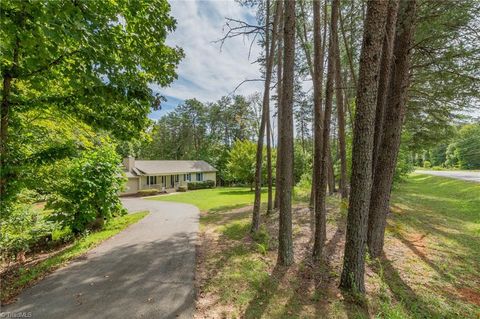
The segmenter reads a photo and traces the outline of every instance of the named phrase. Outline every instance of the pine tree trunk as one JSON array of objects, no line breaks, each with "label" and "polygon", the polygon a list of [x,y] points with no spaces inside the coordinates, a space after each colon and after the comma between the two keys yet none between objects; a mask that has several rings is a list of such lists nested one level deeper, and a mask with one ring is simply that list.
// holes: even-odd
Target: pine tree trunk
[{"label": "pine tree trunk", "polygon": [[[356,75],[354,70],[353,59],[352,57],[353,53],[349,47],[345,32],[343,20],[341,13],[340,11],[339,13],[340,27],[345,48],[349,66],[350,73],[353,84],[355,88],[357,88],[357,84]],[[353,2],[352,0],[352,4],[353,6]]]},{"label": "pine tree trunk", "polygon": [[278,264],[287,266],[293,263],[292,221],[292,198],[293,176],[293,96],[295,53],[295,0],[285,0],[284,5],[285,10],[284,15],[285,20],[284,31],[283,87],[282,92],[281,106],[279,110],[281,114],[281,126],[279,126],[279,143],[281,150],[282,159],[280,165],[278,180],[279,182],[279,233]]},{"label": "pine tree trunk", "polygon": [[268,187],[267,210],[267,214],[270,214],[273,210],[272,195],[273,197],[272,170],[272,163],[271,140],[271,127],[270,112],[270,108],[268,108],[267,111],[266,121],[267,127],[266,127],[267,149],[267,179]]},{"label": "pine tree trunk", "polygon": [[342,200],[348,198],[347,174],[346,151],[345,126],[344,97],[342,88],[341,69],[341,64],[338,34],[337,32],[336,46],[335,49],[335,62],[336,66],[335,71],[336,102],[338,122],[338,135],[339,151],[341,168],[340,171],[340,177],[339,188]]},{"label": "pine tree trunk", "polygon": [[368,220],[368,214],[372,182],[372,156],[374,133],[376,99],[378,86],[378,77],[381,55],[383,37],[387,11],[387,2],[383,0],[369,0],[367,4],[367,12],[364,25],[364,31],[362,49],[360,59],[360,67],[358,81],[355,121],[353,135],[352,166],[351,189],[347,221],[347,227],[343,269],[341,277],[340,287],[344,290],[363,293],[365,289],[364,279],[365,263],[365,255]]},{"label": "pine tree trunk", "polygon": [[[275,13],[273,28],[272,38],[270,43],[270,33],[269,29],[270,21],[270,1],[267,0],[266,7],[267,5],[266,14],[266,35],[265,39],[266,55],[266,59],[267,63],[266,68],[264,92],[263,98],[262,117],[258,137],[256,159],[255,184],[255,194],[251,228],[251,232],[254,233],[259,230],[261,198],[262,176],[263,145],[265,134],[266,122],[267,124],[269,113],[270,88],[273,66],[273,61],[276,38],[275,28],[278,23],[278,12]],[[278,4],[277,6],[277,12],[278,10]]]},{"label": "pine tree trunk", "polygon": [[327,77],[325,101],[325,109],[323,119],[322,142],[320,158],[319,162],[315,161],[316,168],[320,170],[320,176],[317,175],[317,185],[315,191],[315,232],[313,252],[314,259],[319,260],[321,257],[326,236],[326,200],[328,179],[328,175],[332,174],[329,169],[330,157],[329,137],[330,133],[330,125],[333,95],[334,67],[335,67],[334,52],[335,45],[334,40],[334,35],[337,31],[338,10],[339,0],[334,0],[332,4],[332,8],[327,69]]},{"label": "pine tree trunk", "polygon": [[3,198],[6,193],[7,180],[6,171],[7,145],[8,132],[9,116],[9,100],[11,88],[12,77],[8,74],[3,77],[3,84],[2,99],[0,111],[1,122],[0,125],[0,198],[4,199]]},{"label": "pine tree trunk", "polygon": [[283,73],[283,35],[284,17],[283,0],[278,0],[278,4],[279,22],[277,29],[278,44],[277,47],[277,126],[278,130],[277,135],[277,157],[276,162],[275,185],[276,189],[275,194],[274,205],[274,209],[277,209],[279,206],[279,187],[278,183],[279,169],[282,158],[281,154],[280,142],[279,144],[280,136],[280,128],[282,123],[280,110],[281,104],[283,83],[282,79]]},{"label": "pine tree trunk", "polygon": [[374,175],[378,158],[378,153],[383,133],[384,114],[385,112],[387,97],[389,87],[390,73],[393,54],[393,50],[397,17],[399,2],[399,0],[389,0],[385,35],[383,42],[382,57],[380,69],[379,85],[378,89],[375,124],[375,130],[374,145],[372,170]]},{"label": "pine tree trunk", "polygon": [[331,143],[329,141],[328,146],[328,160],[327,164],[328,170],[328,193],[329,195],[333,195],[336,191],[335,178],[334,167],[334,163],[332,155],[331,147]]},{"label": "pine tree trunk", "polygon": [[[313,3],[314,29],[313,28],[314,48],[314,74],[313,81],[314,103],[314,147],[313,170],[311,196],[312,205],[314,209],[315,223],[315,227],[314,242],[322,243],[324,230],[321,226],[322,222],[320,218],[320,202],[317,203],[316,188],[321,175],[321,164],[323,141],[322,143],[323,119],[322,104],[323,60],[321,18],[321,5],[320,0],[315,0]],[[321,246],[315,247],[314,249],[313,255],[321,256]],[[316,247],[318,251],[315,251]]]},{"label": "pine tree trunk", "polygon": [[414,34],[414,25],[416,9],[416,0],[401,0],[398,16],[397,33],[395,37],[394,54],[394,59],[391,66],[390,79],[385,117],[385,121],[383,127],[383,137],[379,150],[377,168],[374,175],[374,183],[372,189],[369,217],[368,240],[368,245],[370,253],[373,257],[377,257],[381,255],[383,249],[386,220],[390,203],[390,196],[400,144],[402,126],[405,113],[405,108],[409,83],[409,74],[411,50],[411,46]]},{"label": "pine tree trunk", "polygon": [[[314,216],[317,216],[315,208],[315,194],[321,170],[319,164],[321,161],[323,142],[323,112],[322,108],[323,100],[323,81],[324,59],[326,44],[326,35],[328,22],[327,5],[327,0],[324,1],[323,19],[323,43],[321,33],[322,28],[321,21],[321,0],[313,0],[314,22],[314,60],[317,57],[319,61],[314,61],[314,72],[316,68],[321,71],[319,75],[315,75],[313,82],[314,91],[314,152],[311,194],[311,204],[314,209]],[[315,40],[315,36],[318,36],[317,41]],[[317,90],[314,89],[317,84]]]},{"label": "pine tree trunk", "polygon": [[[12,58],[13,64],[10,69],[4,70],[2,73],[3,80],[2,97],[0,108],[0,198],[2,199],[0,202],[0,209],[3,213],[3,208],[5,201],[5,197],[7,194],[7,189],[9,181],[13,178],[12,173],[7,170],[8,146],[8,142],[9,134],[8,136],[10,105],[10,100],[13,80],[18,74],[18,66],[20,43],[19,37],[17,35],[13,51],[13,56]],[[23,18],[20,24],[24,24]]]}]

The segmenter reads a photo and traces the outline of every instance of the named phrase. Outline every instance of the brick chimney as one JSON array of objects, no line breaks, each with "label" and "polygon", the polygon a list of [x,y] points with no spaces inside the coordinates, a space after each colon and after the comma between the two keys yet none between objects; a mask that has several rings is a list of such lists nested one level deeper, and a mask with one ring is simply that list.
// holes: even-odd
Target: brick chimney
[{"label": "brick chimney", "polygon": [[128,172],[131,172],[132,169],[135,165],[135,157],[131,156],[129,156],[123,159],[123,164]]}]

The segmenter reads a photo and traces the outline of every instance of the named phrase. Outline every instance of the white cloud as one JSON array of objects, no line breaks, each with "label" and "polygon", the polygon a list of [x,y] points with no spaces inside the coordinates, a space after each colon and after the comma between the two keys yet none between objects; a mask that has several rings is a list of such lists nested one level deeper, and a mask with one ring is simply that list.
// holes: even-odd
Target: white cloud
[{"label": "white cloud", "polygon": [[[217,100],[222,96],[230,93],[241,82],[246,79],[260,78],[259,64],[251,64],[259,55],[260,47],[255,43],[252,48],[251,60],[247,59],[250,47],[250,40],[241,38],[228,39],[220,52],[220,44],[213,42],[222,37],[226,17],[252,21],[255,13],[252,9],[243,7],[232,0],[201,1],[197,0],[175,0],[170,2],[172,9],[171,13],[177,20],[177,30],[168,36],[167,44],[174,45],[184,48],[185,58],[181,62],[178,69],[179,79],[173,83],[170,87],[157,89],[161,94],[182,100],[190,98],[196,98],[204,102]],[[247,95],[262,90],[262,82],[247,82],[236,93]]]}]

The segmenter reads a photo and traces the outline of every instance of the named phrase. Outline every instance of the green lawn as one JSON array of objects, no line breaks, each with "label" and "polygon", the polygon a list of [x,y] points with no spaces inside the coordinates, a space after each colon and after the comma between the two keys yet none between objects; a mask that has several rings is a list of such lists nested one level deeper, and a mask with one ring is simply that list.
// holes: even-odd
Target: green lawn
[{"label": "green lawn", "polygon": [[[293,227],[296,262],[287,269],[275,267],[276,261],[278,215],[262,216],[262,231],[253,238],[249,235],[251,210],[215,212],[217,206],[233,206],[235,197],[227,194],[230,189],[221,189],[189,192],[184,194],[168,196],[168,200],[192,203],[204,210],[215,210],[203,216],[201,223],[205,238],[201,244],[198,271],[200,296],[197,305],[198,313],[216,317],[270,318],[479,318],[480,314],[480,215],[480,184],[412,173],[405,181],[396,185],[392,199],[392,213],[389,217],[385,243],[385,258],[380,261],[367,260],[367,293],[365,306],[350,300],[338,290],[338,282],[342,267],[345,230],[345,209],[337,197],[329,197],[327,225],[327,246],[329,262],[319,267],[313,265],[310,260],[310,215],[307,208],[297,208],[293,216]],[[254,195],[243,199],[251,204]]]},{"label": "green lawn", "polygon": [[[253,204],[254,195],[254,191],[252,191],[248,188],[242,187],[233,187],[229,188],[221,187],[211,189],[195,190],[182,193],[177,193],[170,195],[163,195],[150,198],[152,200],[187,203],[195,205],[202,211],[207,211],[214,212]],[[266,202],[267,198],[267,189],[262,189],[262,202]]]},{"label": "green lawn", "polygon": [[107,239],[115,235],[129,226],[137,222],[146,216],[149,212],[139,212],[115,218],[108,222],[102,230],[92,233],[77,240],[69,247],[30,267],[23,267],[17,268],[13,274],[10,274],[8,279],[2,283],[1,290],[1,301],[7,300],[14,296],[24,287],[32,283],[65,264],[67,262],[85,253]]},{"label": "green lawn", "polygon": [[[406,182],[400,183],[393,193],[392,215],[387,230],[386,247],[405,247],[394,254],[387,251],[387,256],[396,270],[387,272],[388,277],[385,282],[390,285],[390,289],[401,299],[400,303],[404,309],[418,309],[418,313],[428,317],[480,317],[480,223],[480,183],[470,182],[415,173],[411,175]],[[394,261],[400,254],[402,262]]]}]

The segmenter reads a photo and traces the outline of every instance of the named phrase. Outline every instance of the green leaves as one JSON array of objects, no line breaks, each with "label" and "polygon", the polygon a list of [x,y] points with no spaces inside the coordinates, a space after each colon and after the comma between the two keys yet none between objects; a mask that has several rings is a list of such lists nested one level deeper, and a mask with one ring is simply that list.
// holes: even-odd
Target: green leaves
[{"label": "green leaves", "polygon": [[118,193],[123,189],[124,180],[120,164],[120,159],[111,145],[105,144],[100,146],[97,150],[84,153],[82,157],[75,159],[69,167],[65,180],[57,181],[58,185],[55,190],[49,197],[47,207],[55,210],[50,219],[60,223],[63,226],[70,226],[75,233],[79,233],[92,226],[98,218],[102,221],[111,219],[113,216],[125,213],[124,209],[118,197]]},{"label": "green leaves", "polygon": [[2,161],[2,181],[5,180],[7,194],[14,195],[20,187],[29,186],[36,188],[36,183],[28,184],[36,178],[36,173],[45,163],[76,156],[85,149],[90,149],[97,138],[96,132],[107,133],[125,141],[134,137],[151,124],[148,115],[153,108],[159,108],[160,97],[149,88],[153,84],[162,87],[171,83],[176,77],[176,67],[183,56],[183,50],[165,45],[167,34],[175,29],[175,21],[170,15],[170,7],[167,0],[124,0],[112,1],[90,0],[26,1],[6,0],[0,2],[0,71],[3,77],[12,77],[11,90],[2,91],[2,97],[7,107],[5,112],[9,112],[7,133],[0,140],[6,144],[5,151],[0,154]]}]

